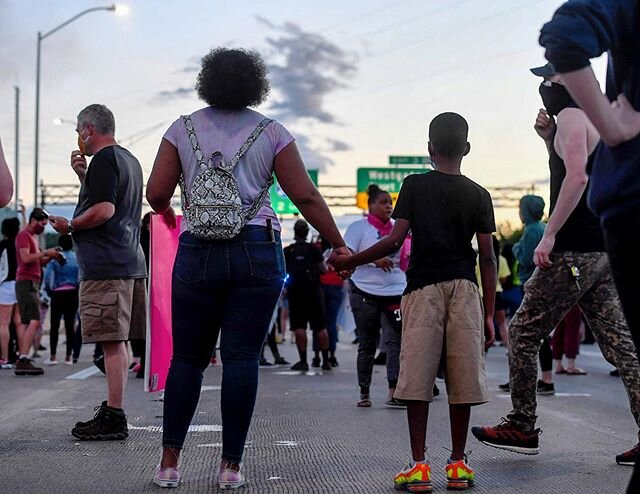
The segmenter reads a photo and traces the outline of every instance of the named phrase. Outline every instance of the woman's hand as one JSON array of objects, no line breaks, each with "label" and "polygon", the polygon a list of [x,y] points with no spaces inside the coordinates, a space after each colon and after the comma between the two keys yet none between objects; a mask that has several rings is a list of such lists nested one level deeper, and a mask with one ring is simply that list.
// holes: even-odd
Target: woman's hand
[{"label": "woman's hand", "polygon": [[345,246],[331,250],[332,252],[327,262],[338,274],[338,275],[344,279],[349,278],[356,268],[351,265],[350,258],[352,254],[350,250]]},{"label": "woman's hand", "polygon": [[161,214],[163,218],[164,221],[169,228],[170,229],[175,229],[177,225],[177,219],[175,211],[172,207],[169,207],[168,209]]},{"label": "woman's hand", "polygon": [[379,268],[386,272],[391,272],[394,267],[394,263],[390,258],[386,257],[385,258],[379,259],[375,261],[374,260],[374,265],[378,268]]}]

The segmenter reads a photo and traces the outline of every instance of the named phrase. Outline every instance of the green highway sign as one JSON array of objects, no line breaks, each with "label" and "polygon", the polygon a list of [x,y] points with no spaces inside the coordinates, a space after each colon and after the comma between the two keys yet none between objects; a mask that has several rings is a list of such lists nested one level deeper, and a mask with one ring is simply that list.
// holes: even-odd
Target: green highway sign
[{"label": "green highway sign", "polygon": [[412,168],[380,167],[378,168],[358,168],[357,173],[357,189],[356,206],[362,209],[367,209],[368,196],[367,191],[369,185],[375,184],[390,194],[394,202],[397,198],[399,192],[403,181],[405,177],[412,174],[429,172],[431,169]]},{"label": "green highway sign", "polygon": [[[276,214],[281,215],[289,215],[298,214],[299,212],[293,203],[286,195],[274,177],[274,183],[270,189],[270,194],[272,206]],[[307,171],[311,179],[316,186],[318,186],[318,169],[308,169]]]},{"label": "green highway sign", "polygon": [[389,165],[430,165],[431,163],[429,157],[425,156],[389,156]]}]

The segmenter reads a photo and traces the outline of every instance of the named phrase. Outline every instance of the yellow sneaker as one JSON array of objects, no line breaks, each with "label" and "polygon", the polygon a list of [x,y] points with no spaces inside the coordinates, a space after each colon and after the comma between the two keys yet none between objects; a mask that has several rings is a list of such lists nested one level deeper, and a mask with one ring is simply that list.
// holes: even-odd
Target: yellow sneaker
[{"label": "yellow sneaker", "polygon": [[475,473],[468,465],[466,455],[465,458],[457,461],[450,460],[445,468],[447,479],[447,489],[454,490],[467,490],[473,486],[475,478]]},{"label": "yellow sneaker", "polygon": [[432,492],[431,473],[431,468],[429,464],[425,462],[426,463],[415,463],[412,467],[410,463],[394,477],[394,488],[397,490],[405,490],[409,492]]}]

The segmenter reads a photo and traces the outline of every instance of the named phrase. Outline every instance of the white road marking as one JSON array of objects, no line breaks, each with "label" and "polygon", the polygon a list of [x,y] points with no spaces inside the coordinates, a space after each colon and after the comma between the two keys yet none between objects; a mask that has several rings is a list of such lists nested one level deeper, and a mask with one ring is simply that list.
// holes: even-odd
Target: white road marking
[{"label": "white road marking", "polygon": [[42,408],[38,409],[39,411],[52,412],[62,412],[74,410],[80,410],[84,408],[85,407],[78,407],[62,406],[64,407],[48,408]]},{"label": "white road marking", "polygon": [[[191,425],[188,430],[190,432],[222,432],[222,425]],[[136,426],[130,425],[127,427],[131,430],[138,430],[150,432],[163,432],[163,426]]]},{"label": "white road marking", "polygon": [[70,375],[64,379],[71,380],[83,380],[96,374],[101,373],[101,372],[95,365],[90,367],[83,370]]},{"label": "white road marking", "polygon": [[277,446],[296,447],[298,446],[298,442],[289,440],[290,441],[276,441],[275,444]]},{"label": "white road marking", "polygon": [[[588,393],[569,393],[557,392],[553,395],[544,395],[542,396],[554,397],[552,396],[559,397],[591,397],[592,395]],[[508,399],[512,398],[510,394],[498,394],[497,397],[499,398]]]},{"label": "white road marking", "polygon": [[216,391],[221,390],[221,386],[219,385],[205,385],[201,387],[201,392],[208,391]]}]

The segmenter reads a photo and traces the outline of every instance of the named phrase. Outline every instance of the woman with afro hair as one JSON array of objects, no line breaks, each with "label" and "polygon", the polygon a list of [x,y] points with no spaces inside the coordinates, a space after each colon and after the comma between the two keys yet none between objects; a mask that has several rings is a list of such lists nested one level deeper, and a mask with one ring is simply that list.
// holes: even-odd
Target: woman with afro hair
[{"label": "woman with afro hair", "polygon": [[[221,397],[222,433],[222,456],[217,479],[220,488],[237,488],[245,483],[242,468],[243,452],[257,393],[259,357],[283,284],[285,274],[279,223],[268,194],[262,194],[274,174],[283,190],[313,227],[329,242],[336,253],[349,253],[324,200],[310,179],[293,137],[281,124],[252,109],[265,101],[270,90],[265,63],[257,53],[240,49],[216,48],[205,56],[196,83],[196,92],[207,105],[186,118],[179,118],[170,126],[162,139],[147,188],[147,199],[155,212],[162,215],[169,226],[175,226],[175,213],[169,204],[179,180],[188,199],[201,165],[211,155],[210,166],[220,166],[238,154],[247,142],[251,145],[233,169],[243,207],[247,210],[256,203],[258,210],[235,237],[227,240],[210,240],[192,235],[184,218],[172,280],[173,355],[165,392],[163,422],[163,455],[153,482],[163,487],[177,487],[179,482],[178,459],[199,399],[204,369],[208,366],[219,331],[221,335],[220,347],[223,370]],[[193,144],[197,138],[200,150]]]}]

